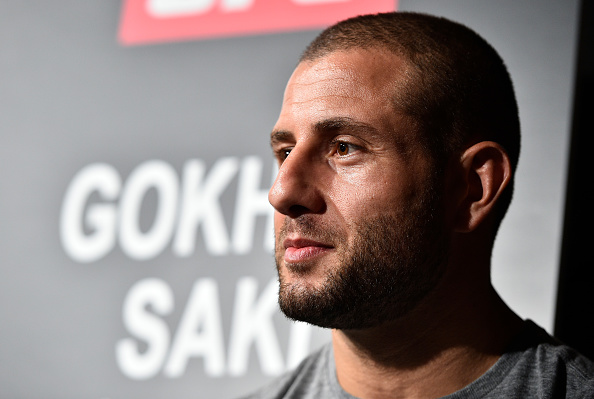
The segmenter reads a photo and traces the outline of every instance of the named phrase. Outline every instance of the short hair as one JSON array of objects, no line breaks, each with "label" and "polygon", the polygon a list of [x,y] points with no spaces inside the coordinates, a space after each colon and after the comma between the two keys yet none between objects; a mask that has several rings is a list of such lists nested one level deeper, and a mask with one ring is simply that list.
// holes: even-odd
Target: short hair
[{"label": "short hair", "polygon": [[496,51],[479,35],[465,26],[447,19],[418,13],[394,12],[360,16],[342,21],[324,30],[306,49],[300,58],[300,62],[313,61],[335,51],[358,49],[385,49],[403,58],[410,69],[410,77],[400,92],[395,94],[394,101],[418,126],[422,136],[423,144],[437,164],[443,168],[449,159],[479,141],[494,141],[501,145],[509,156],[512,167],[512,179],[496,205],[495,232],[510,205],[513,189],[513,172],[517,166],[520,149],[520,126],[517,105],[511,79],[503,61]]}]

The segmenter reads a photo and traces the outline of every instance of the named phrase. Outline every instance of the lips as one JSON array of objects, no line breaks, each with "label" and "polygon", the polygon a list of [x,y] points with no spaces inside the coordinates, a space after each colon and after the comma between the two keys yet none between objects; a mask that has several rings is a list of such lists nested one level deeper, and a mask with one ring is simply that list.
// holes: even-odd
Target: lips
[{"label": "lips", "polygon": [[283,247],[285,248],[284,260],[288,263],[298,263],[307,261],[313,259],[326,253],[332,249],[332,246],[312,240],[301,238],[296,238],[292,239],[286,238],[283,243]]}]

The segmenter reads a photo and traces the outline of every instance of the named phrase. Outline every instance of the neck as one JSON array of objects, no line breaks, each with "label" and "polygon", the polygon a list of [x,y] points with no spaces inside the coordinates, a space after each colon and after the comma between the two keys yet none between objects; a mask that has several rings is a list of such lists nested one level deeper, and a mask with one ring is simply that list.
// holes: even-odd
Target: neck
[{"label": "neck", "polygon": [[493,289],[487,276],[482,284],[460,284],[460,280],[468,282],[468,276],[462,279],[458,276],[445,276],[443,282],[409,314],[395,321],[369,329],[361,330],[333,330],[333,341],[338,381],[348,393],[363,399],[386,398],[424,398],[439,397],[455,392],[481,376],[496,362],[512,339],[521,329],[522,321],[505,304]]}]

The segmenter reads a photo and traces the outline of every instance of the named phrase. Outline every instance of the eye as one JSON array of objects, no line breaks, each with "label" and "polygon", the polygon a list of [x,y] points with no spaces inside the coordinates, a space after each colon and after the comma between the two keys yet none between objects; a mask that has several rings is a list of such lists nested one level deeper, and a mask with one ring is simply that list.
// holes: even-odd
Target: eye
[{"label": "eye", "polygon": [[345,143],[340,142],[337,146],[337,153],[342,156],[348,155],[350,147]]},{"label": "eye", "polygon": [[350,155],[352,152],[358,149],[359,148],[355,145],[347,142],[337,141],[335,144],[335,150],[337,155],[342,157]]},{"label": "eye", "polygon": [[282,148],[276,151],[276,156],[280,163],[281,163],[288,157],[292,150],[292,147],[287,147],[289,148]]}]

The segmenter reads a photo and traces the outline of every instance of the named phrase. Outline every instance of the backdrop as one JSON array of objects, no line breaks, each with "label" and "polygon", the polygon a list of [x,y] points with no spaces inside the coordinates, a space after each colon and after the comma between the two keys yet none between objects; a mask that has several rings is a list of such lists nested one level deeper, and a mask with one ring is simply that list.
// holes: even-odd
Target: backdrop
[{"label": "backdrop", "polygon": [[285,84],[301,52],[324,24],[370,7],[421,11],[448,17],[474,28],[497,48],[511,70],[520,106],[523,140],[514,201],[496,242],[492,276],[501,295],[523,318],[531,318],[551,332],[553,321],[576,41],[577,1],[403,0],[399,1],[259,0],[66,0],[42,1],[0,0],[0,233],[1,301],[0,396],[8,398],[231,398],[249,392],[297,363],[303,356],[329,339],[328,332],[285,321],[277,312],[275,271],[272,258],[271,210],[266,196],[275,172],[267,140],[279,110]]}]

